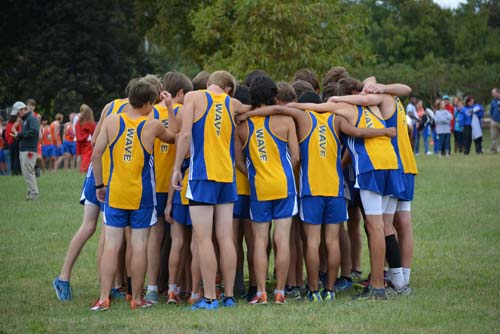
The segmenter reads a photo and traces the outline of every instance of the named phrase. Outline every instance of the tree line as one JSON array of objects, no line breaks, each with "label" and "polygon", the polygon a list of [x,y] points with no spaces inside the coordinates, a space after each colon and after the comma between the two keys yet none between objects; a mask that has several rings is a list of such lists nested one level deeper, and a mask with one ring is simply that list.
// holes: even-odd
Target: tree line
[{"label": "tree line", "polygon": [[382,81],[408,83],[414,90],[414,94],[429,102],[441,95],[473,95],[484,104],[489,100],[491,88],[500,84],[500,2],[493,0],[469,0],[454,10],[442,8],[431,0],[329,0],[325,1],[223,0],[108,0],[40,1],[9,1],[3,5],[0,17],[2,47],[0,51],[0,103],[4,107],[19,99],[34,97],[39,101],[42,112],[67,114],[76,110],[82,102],[89,104],[97,112],[109,100],[124,95],[123,90],[129,78],[147,73],[162,74],[169,70],[178,70],[192,76],[200,70],[228,69],[240,80],[252,69],[265,69],[275,80],[290,80],[297,69],[310,68],[321,77],[331,66],[344,65],[354,77],[376,76]]}]

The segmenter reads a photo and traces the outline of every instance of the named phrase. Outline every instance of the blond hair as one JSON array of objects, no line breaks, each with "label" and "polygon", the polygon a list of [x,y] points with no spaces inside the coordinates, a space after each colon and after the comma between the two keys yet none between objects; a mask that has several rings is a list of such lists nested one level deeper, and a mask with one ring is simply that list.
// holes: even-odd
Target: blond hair
[{"label": "blond hair", "polygon": [[223,89],[228,88],[232,89],[228,92],[228,95],[233,96],[235,91],[236,83],[234,78],[229,72],[225,71],[217,71],[213,73],[212,73],[209,78],[207,83],[207,87],[213,84],[218,86]]}]

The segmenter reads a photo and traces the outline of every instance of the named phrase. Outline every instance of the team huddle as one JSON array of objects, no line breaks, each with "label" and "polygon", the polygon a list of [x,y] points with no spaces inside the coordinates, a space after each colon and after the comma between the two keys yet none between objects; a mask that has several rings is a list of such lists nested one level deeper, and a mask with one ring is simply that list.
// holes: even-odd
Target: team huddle
[{"label": "team huddle", "polygon": [[[295,83],[275,82],[263,71],[252,71],[241,86],[227,71],[218,71],[206,76],[197,88],[182,72],[167,72],[162,81],[152,75],[130,80],[126,90],[127,98],[114,100],[104,107],[92,139],[94,147],[92,162],[84,182],[81,198],[84,209],[83,223],[71,242],[61,273],[52,283],[59,300],[66,301],[72,298],[70,280],[72,267],[85,243],[95,231],[100,211],[104,221],[98,253],[100,294],[91,311],[108,310],[112,299],[127,299],[132,309],[148,307],[159,302],[162,294],[168,304],[178,304],[187,299],[193,310],[236,306],[236,297],[245,296],[250,305],[268,304],[267,292],[270,249],[274,249],[274,304],[285,304],[286,300],[305,299],[312,302],[334,302],[337,293],[353,286],[353,280],[363,290],[352,298],[359,300],[386,300],[388,295],[408,295],[413,245],[410,209],[417,169],[411,145],[407,117],[399,96],[408,96],[412,90],[404,84],[380,84],[373,76],[361,82],[350,77],[343,67],[334,67],[327,73],[321,87],[309,70],[297,71]],[[362,216],[368,238],[371,273],[366,280],[361,279],[361,239],[359,225]],[[243,239],[246,243],[249,285],[246,291],[243,282],[244,253]],[[307,291],[303,293],[303,259],[306,265]],[[163,277],[168,277],[168,288],[161,289]]]}]

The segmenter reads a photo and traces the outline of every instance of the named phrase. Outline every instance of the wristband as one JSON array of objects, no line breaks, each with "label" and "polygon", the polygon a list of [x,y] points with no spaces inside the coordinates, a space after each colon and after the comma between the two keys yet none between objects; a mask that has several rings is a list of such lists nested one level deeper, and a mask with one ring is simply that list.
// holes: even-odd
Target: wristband
[{"label": "wristband", "polygon": [[95,189],[100,189],[104,188],[104,184],[99,184],[101,185],[95,185]]}]

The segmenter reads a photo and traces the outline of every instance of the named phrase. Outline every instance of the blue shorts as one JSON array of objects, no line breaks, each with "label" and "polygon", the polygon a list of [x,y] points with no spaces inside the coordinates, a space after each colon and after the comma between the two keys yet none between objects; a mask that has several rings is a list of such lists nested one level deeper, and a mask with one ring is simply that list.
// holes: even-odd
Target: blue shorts
[{"label": "blue shorts", "polygon": [[63,149],[64,153],[68,153],[72,155],[76,155],[76,142],[73,142],[64,140],[63,145]]},{"label": "blue shorts", "polygon": [[61,145],[58,147],[54,145],[55,156],[58,157],[64,155],[64,150],[63,145]]},{"label": "blue shorts", "polygon": [[404,191],[404,184],[403,173],[399,170],[374,170],[357,175],[355,187],[359,189],[372,191],[379,194],[383,196],[389,195],[394,196]]},{"label": "blue shorts", "polygon": [[6,161],[5,153],[3,149],[0,149],[0,162],[5,163],[3,162],[7,162]]},{"label": "blue shorts", "polygon": [[196,202],[211,205],[230,203],[235,202],[237,199],[236,182],[228,183],[219,182],[207,180],[189,180],[186,196],[192,202]]},{"label": "blue shorts", "polygon": [[172,208],[172,217],[174,221],[182,225],[187,226],[192,226],[192,223],[190,218],[189,207],[188,205],[185,205],[173,203]]},{"label": "blue shorts", "polygon": [[250,219],[250,196],[248,195],[238,195],[238,198],[234,205],[233,212],[233,218],[244,219]]},{"label": "blue shorts", "polygon": [[289,218],[297,214],[298,209],[297,204],[296,195],[286,198],[266,201],[250,200],[250,217],[253,222],[269,222],[274,219],[280,219]]},{"label": "blue shorts", "polygon": [[82,188],[80,199],[80,204],[84,205],[87,203],[89,203],[100,207],[100,211],[104,211],[104,204],[98,200],[96,196],[95,181],[93,172],[92,165],[90,165],[85,179],[83,183]]},{"label": "blue shorts", "polygon": [[164,213],[166,206],[167,201],[168,193],[161,192],[157,192],[156,195],[156,199],[157,205],[156,207],[157,217],[164,217],[165,213]]},{"label": "blue shorts", "polygon": [[404,191],[393,197],[395,197],[402,201],[412,201],[414,196],[414,181],[415,175],[413,174],[403,174],[404,186]]},{"label": "blue shorts", "polygon": [[155,207],[145,208],[134,210],[129,210],[113,208],[105,204],[104,208],[105,224],[109,226],[117,227],[122,228],[129,226],[133,229],[137,229],[148,228],[154,226],[157,222]]},{"label": "blue shorts", "polygon": [[320,196],[305,196],[300,199],[300,219],[305,223],[317,225],[322,224],[337,224],[345,222],[347,219],[347,205],[344,197]]},{"label": "blue shorts", "polygon": [[45,158],[56,156],[56,148],[53,146],[55,145],[42,145],[42,157]]}]

